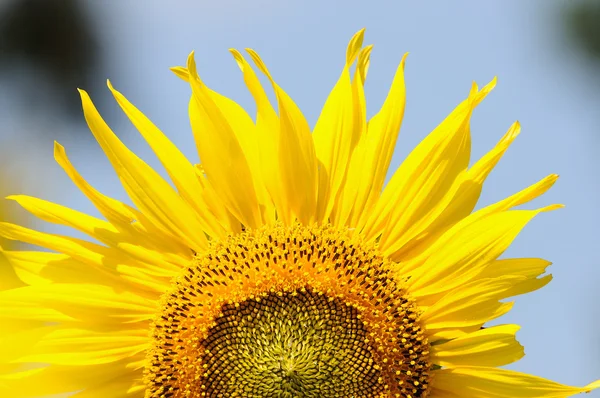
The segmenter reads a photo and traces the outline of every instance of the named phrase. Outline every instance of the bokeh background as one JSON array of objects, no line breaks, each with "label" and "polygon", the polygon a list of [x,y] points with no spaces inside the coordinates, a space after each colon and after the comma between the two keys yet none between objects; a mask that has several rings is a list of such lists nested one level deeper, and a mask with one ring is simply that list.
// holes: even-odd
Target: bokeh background
[{"label": "bokeh background", "polygon": [[[518,336],[526,348],[526,357],[510,368],[580,386],[600,377],[600,180],[600,2],[591,0],[427,1],[218,0],[155,1],[4,0],[0,2],[0,195],[23,193],[42,197],[95,215],[99,215],[53,161],[53,140],[64,144],[74,164],[100,191],[125,200],[126,196],[105,157],[84,124],[76,87],[87,89],[108,122],[130,148],[159,169],[157,161],[113,101],[105,85],[106,77],[179,145],[190,160],[197,161],[187,115],[188,87],[167,69],[184,63],[189,52],[195,50],[201,76],[210,87],[238,101],[253,114],[254,107],[237,66],[226,49],[252,47],[260,53],[280,85],[295,99],[312,125],[343,64],[346,43],[353,33],[366,26],[366,43],[375,43],[367,86],[368,109],[371,115],[381,106],[402,53],[410,52],[406,69],[408,104],[392,168],[468,93],[472,79],[483,85],[497,74],[500,84],[474,113],[472,127],[474,160],[491,148],[515,119],[521,122],[523,131],[486,183],[480,205],[493,203],[554,172],[562,175],[554,189],[529,207],[555,203],[566,203],[566,209],[541,215],[526,228],[505,256],[539,256],[553,261],[554,282],[542,290],[518,299],[513,311],[500,321],[523,324]],[[0,218],[19,221],[45,231],[73,233],[32,219],[12,202],[0,201]],[[600,398],[600,391],[587,396]]]}]

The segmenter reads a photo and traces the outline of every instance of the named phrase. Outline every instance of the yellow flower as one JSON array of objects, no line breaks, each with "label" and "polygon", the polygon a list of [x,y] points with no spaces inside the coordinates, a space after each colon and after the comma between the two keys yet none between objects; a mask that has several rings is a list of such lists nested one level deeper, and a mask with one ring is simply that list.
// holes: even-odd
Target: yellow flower
[{"label": "yellow flower", "polygon": [[342,72],[312,133],[300,110],[274,80],[256,52],[247,50],[253,63],[270,81],[275,92],[278,112],[272,106],[254,70],[240,52],[231,50],[257,106],[256,122],[235,102],[212,91],[199,79],[192,54],[186,66],[172,69],[192,87],[189,114],[201,165],[193,165],[148,119],[108,83],[117,102],[154,151],[171,179],[172,185],[129,150],[105,124],[86,93],[81,91],[85,119],[116,171],[134,207],[96,191],[72,166],[63,147],[55,144],[56,161],[105,218],[100,219],[43,200],[21,195],[9,197],[41,219],[73,228],[90,236],[94,241],[40,232],[7,223],[0,224],[0,236],[45,247],[50,251],[3,251],[26,286],[0,292],[0,396],[13,398],[42,396],[77,391],[74,397],[435,397],[566,397],[600,387],[600,381],[578,388],[499,368],[523,357],[523,347],[514,339],[519,325],[482,326],[508,312],[513,305],[503,299],[539,289],[550,281],[551,275],[542,276],[550,262],[536,258],[497,259],[522,229],[536,214],[560,207],[555,205],[535,210],[513,210],[549,190],[558,176],[551,175],[506,199],[473,213],[483,182],[520,131],[516,122],[494,148],[470,167],[470,114],[492,89],[495,81],[480,89],[474,84],[467,98],[408,156],[384,188],[384,182],[403,116],[405,95],[403,58],[382,109],[367,122],[363,86],[367,75],[371,46],[362,47],[363,30],[351,39]]}]

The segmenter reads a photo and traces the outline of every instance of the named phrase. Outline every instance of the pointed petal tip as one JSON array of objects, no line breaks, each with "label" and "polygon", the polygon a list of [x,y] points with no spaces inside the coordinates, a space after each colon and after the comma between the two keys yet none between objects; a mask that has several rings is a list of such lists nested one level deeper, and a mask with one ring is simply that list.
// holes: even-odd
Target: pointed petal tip
[{"label": "pointed petal tip", "polygon": [[368,57],[372,51],[374,47],[373,43],[368,45],[362,48],[361,53],[360,55],[363,57]]},{"label": "pointed petal tip", "polygon": [[356,33],[355,33],[349,42],[346,51],[346,63],[347,67],[353,63],[357,56],[362,46],[362,44],[364,39],[365,27]]},{"label": "pointed petal tip", "polygon": [[244,49],[253,59],[257,58],[260,59],[259,55],[258,54],[254,49],[250,48],[244,48]]},{"label": "pointed petal tip", "polygon": [[250,48],[245,48],[245,50],[250,56],[255,64],[261,71],[264,74],[270,79],[272,78],[268,69],[263,61],[260,57],[257,52]]},{"label": "pointed petal tip", "polygon": [[195,51],[191,51],[189,55],[188,56],[186,64],[189,71],[191,73],[195,74],[196,72],[195,53]]},{"label": "pointed petal tip", "polygon": [[240,70],[243,72],[245,67],[245,61],[241,52],[234,48],[231,48],[228,50],[233,57],[237,64]]},{"label": "pointed petal tip", "polygon": [[61,144],[56,141],[54,141],[53,154],[55,159],[56,159],[60,156],[65,154],[66,153],[65,149]]},{"label": "pointed petal tip", "polygon": [[360,41],[362,46],[362,40],[364,39],[364,35],[366,31],[366,27],[363,27],[363,28],[356,32],[352,37],[350,41],[350,43],[357,42],[355,41]]},{"label": "pointed petal tip", "polygon": [[539,209],[539,212],[547,212],[556,210],[564,208],[566,206],[563,204],[552,204]]},{"label": "pointed petal tip", "polygon": [[409,52],[407,52],[403,54],[401,61],[402,66],[404,67],[404,65],[406,62],[406,60],[409,54]]},{"label": "pointed petal tip", "polygon": [[182,66],[175,66],[169,68],[171,72],[172,72],[178,77],[182,80],[186,82],[189,82],[189,75],[188,70],[186,67]]}]

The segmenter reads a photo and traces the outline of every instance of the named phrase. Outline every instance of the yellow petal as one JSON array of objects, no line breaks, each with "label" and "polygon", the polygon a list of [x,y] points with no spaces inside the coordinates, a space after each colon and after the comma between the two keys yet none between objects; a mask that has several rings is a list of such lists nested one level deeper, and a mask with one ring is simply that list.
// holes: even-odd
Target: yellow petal
[{"label": "yellow petal", "polygon": [[28,355],[31,350],[32,346],[55,329],[55,327],[47,327],[40,327],[19,331],[16,333],[7,334],[0,336],[0,346],[3,348],[0,351],[0,363],[6,363],[15,361],[21,356]]},{"label": "yellow petal", "polygon": [[484,278],[495,278],[501,276],[510,275],[525,276],[527,280],[514,286],[505,293],[505,297],[512,297],[517,295],[524,294],[539,289],[549,283],[552,279],[552,275],[546,275],[540,278],[537,278],[542,275],[551,262],[543,259],[535,258],[515,258],[513,259],[507,259],[497,260],[491,263],[487,266],[479,277]]},{"label": "yellow petal", "polygon": [[588,392],[600,387],[600,380],[583,387],[572,387],[527,374],[502,369],[471,366],[473,367],[460,367],[440,370],[436,372],[433,396],[437,397],[437,391],[446,391],[462,397],[479,398],[564,398],[581,393]]},{"label": "yellow petal", "polygon": [[425,309],[422,318],[429,332],[434,334],[443,329],[458,329],[468,332],[476,330],[484,323],[499,315],[498,311],[505,305],[497,301],[503,292],[524,279],[523,277],[510,276],[501,278],[477,280],[451,291],[429,307]]},{"label": "yellow petal", "polygon": [[[95,275],[98,283],[103,283],[110,286],[126,288],[133,288],[124,279],[120,278],[121,267],[133,267],[144,270],[150,282],[152,281],[152,276],[171,278],[178,272],[179,268],[167,263],[161,264],[155,266],[150,263],[144,263],[125,256],[118,250],[74,238],[40,232],[8,223],[0,223],[0,236],[13,240],[17,240],[44,247],[70,256],[88,266],[81,271],[87,271]],[[143,285],[134,286],[145,294],[145,287],[154,288],[151,284],[147,286]],[[135,247],[131,246],[132,252]],[[143,252],[143,248],[138,249]]]},{"label": "yellow petal", "polygon": [[95,239],[108,244],[115,244],[120,240],[115,238],[120,232],[110,223],[58,204],[52,203],[45,200],[24,195],[13,195],[6,198],[13,200],[35,216],[43,220],[48,222],[71,227],[85,233]]},{"label": "yellow petal", "polygon": [[313,131],[314,144],[317,157],[322,164],[319,169],[319,193],[317,220],[328,220],[344,180],[352,153],[360,137],[360,126],[355,125],[353,93],[349,68],[358,56],[363,41],[364,29],[354,35],[348,45],[346,55],[346,62],[341,75],[338,81],[328,97]]},{"label": "yellow petal", "polygon": [[470,168],[468,172],[470,179],[478,183],[482,184],[512,143],[520,133],[521,128],[519,122],[515,122],[492,150],[487,153]]},{"label": "yellow petal", "polygon": [[[64,323],[75,322],[76,319],[51,308],[40,308],[36,305],[31,303],[16,302],[10,302],[10,308],[7,304],[0,307],[0,321],[10,323],[16,322],[23,325],[42,326],[48,323],[54,323],[59,322]],[[20,330],[26,330],[24,328]],[[1,297],[0,302],[2,302]]]},{"label": "yellow petal", "polygon": [[111,162],[129,196],[139,209],[154,223],[161,226],[197,252],[207,246],[207,240],[196,214],[190,206],[156,172],[127,148],[110,129],[99,114],[88,95],[84,91],[80,90],[85,118],[89,127]]},{"label": "yellow petal", "polygon": [[[282,191],[280,181],[281,181],[279,164],[280,158],[278,153],[279,149],[279,135],[280,121],[265,92],[259,80],[254,71],[239,51],[233,49],[229,49],[243,74],[244,81],[256,104],[256,138],[258,154],[258,165],[260,174],[270,199],[275,205],[277,209],[284,209],[286,205],[284,193]],[[272,213],[270,222],[274,221],[274,215]]]},{"label": "yellow petal", "polygon": [[517,193],[507,198],[492,205],[483,208],[474,213],[478,217],[483,217],[489,214],[500,212],[520,205],[528,202],[540,196],[550,189],[557,180],[559,176],[555,174],[551,174],[536,183]]},{"label": "yellow petal", "polygon": [[[350,223],[351,216],[356,212],[362,212],[368,210],[357,206],[356,202],[361,191],[364,187],[361,185],[365,170],[365,166],[366,148],[372,139],[367,133],[366,100],[364,90],[364,85],[368,67],[370,54],[373,47],[374,46],[370,45],[362,48],[358,55],[357,65],[352,84],[353,112],[354,119],[353,123],[359,136],[359,140],[351,155],[346,178],[335,203],[331,218],[333,225],[353,227],[356,225]],[[374,176],[370,175],[370,179]]]},{"label": "yellow petal", "polygon": [[482,276],[492,278],[504,275],[521,275],[530,278],[534,278],[544,273],[548,267],[552,264],[551,262],[540,258],[513,258],[509,259],[503,259],[494,261],[486,268],[482,274]]},{"label": "yellow petal", "polygon": [[96,207],[107,220],[121,232],[129,234],[138,245],[154,247],[159,248],[163,254],[174,253],[189,255],[189,248],[184,245],[175,237],[166,231],[150,222],[142,213],[121,202],[102,194],[94,188],[78,173],[69,160],[63,147],[55,141],[54,150],[55,159],[75,184]]},{"label": "yellow petal", "polygon": [[10,263],[6,259],[2,252],[2,247],[0,247],[0,291],[3,290],[23,286],[23,281],[18,277]]},{"label": "yellow petal", "polygon": [[257,66],[267,77],[271,82],[277,98],[279,110],[279,132],[277,152],[278,156],[280,183],[285,199],[283,208],[278,208],[278,212],[284,223],[289,224],[296,219],[303,223],[310,223],[315,221],[315,217],[317,202],[317,159],[309,125],[300,110],[290,97],[276,83],[263,62],[254,50],[246,49]]},{"label": "yellow petal", "polygon": [[[47,285],[29,286],[0,292],[0,309],[7,312],[13,311],[16,318],[22,317],[21,311],[28,310],[32,313],[39,312],[40,316],[56,311],[73,319],[78,319],[91,325],[109,323],[146,322],[153,317],[156,305],[155,300],[149,300],[130,292],[115,289],[105,286],[90,284],[62,284],[55,283]],[[48,322],[61,322],[62,318],[57,318]]]},{"label": "yellow petal", "polygon": [[[257,128],[250,117],[244,109],[234,101],[204,86],[206,92],[214,102],[216,106],[222,113],[224,117],[230,125],[232,130],[235,135],[247,161],[253,177],[254,186],[256,191],[263,218],[263,222],[268,223],[275,221],[275,214],[271,199],[266,189],[266,184],[260,173],[262,160],[259,145],[262,144],[262,137],[257,133]],[[190,84],[190,74],[188,69],[183,67],[174,67],[170,69],[178,76]],[[223,205],[220,203],[214,203],[208,208],[213,210]],[[274,151],[268,151],[268,159],[273,156]],[[274,135],[277,129],[271,129]],[[196,73],[195,79],[199,78]]]},{"label": "yellow petal", "polygon": [[192,98],[190,102],[190,119],[198,151],[207,177],[227,207],[245,226],[253,228],[261,225],[261,214],[256,193],[254,179],[247,158],[231,125],[215,102],[209,90],[200,80],[197,73],[193,52],[188,58],[187,68],[191,76],[189,80],[192,91]]},{"label": "yellow petal", "polygon": [[7,197],[16,201],[22,206],[40,219],[50,222],[71,227],[85,233],[110,247],[117,247],[135,259],[145,263],[144,268],[160,269],[159,274],[165,275],[166,270],[171,276],[178,271],[180,267],[186,267],[191,259],[191,252],[185,257],[165,255],[164,250],[149,250],[141,246],[136,238],[131,242],[126,242],[132,238],[129,234],[118,231],[110,223],[60,205],[59,205],[36,198],[20,195]]},{"label": "yellow petal", "polygon": [[515,362],[524,356],[524,349],[517,341],[515,335],[520,327],[517,325],[501,325],[475,331],[464,336],[457,338],[445,343],[431,346],[431,361],[437,365],[448,367],[468,365],[487,366],[503,366]]},{"label": "yellow petal", "polygon": [[108,82],[108,86],[120,107],[149,144],[169,175],[180,194],[195,210],[203,227],[210,235],[223,237],[225,232],[222,226],[214,219],[203,201],[202,188],[198,180],[193,166],[170,140],[141,112]]},{"label": "yellow petal", "polygon": [[[40,285],[52,283],[93,283],[114,286],[123,285],[123,282],[116,283],[113,275],[95,267],[91,267],[64,254],[29,251],[4,251],[3,253],[11,263],[20,279],[29,285]],[[164,292],[169,285],[171,278],[153,274],[146,268],[142,271],[138,268],[128,265],[116,265],[113,270],[124,280],[133,283],[128,287],[140,289],[140,294],[149,294],[144,290],[151,290],[155,292],[149,297],[157,297]]]},{"label": "yellow petal", "polygon": [[[412,294],[418,297],[433,295],[455,288],[470,280],[483,271],[487,264],[496,259],[505,251],[520,232],[530,220],[542,211],[553,210],[553,206],[537,210],[516,210],[493,214],[472,223],[468,217],[457,224],[443,235],[423,255],[426,259],[415,269],[410,271],[411,278],[409,282]],[[408,272],[409,268],[420,261],[420,258],[398,272]]]},{"label": "yellow petal", "polygon": [[[274,209],[272,200],[268,194],[265,183],[260,172],[261,162],[259,148],[260,142],[256,127],[251,118],[243,108],[234,101],[216,92],[209,89],[208,92],[214,102],[230,125],[241,147],[250,168],[262,218],[262,223],[266,223],[274,221]],[[273,156],[272,152],[269,156]]]},{"label": "yellow petal", "polygon": [[131,331],[127,330],[119,332],[113,331],[109,333],[100,333],[79,329],[58,329],[46,335],[27,350],[27,354],[20,357],[18,362],[46,363],[60,365],[73,365],[82,366],[116,362],[123,359],[130,358],[144,351],[148,344],[148,339],[144,330],[138,331]]},{"label": "yellow petal", "polygon": [[[108,381],[120,377],[127,377],[131,380],[139,374],[124,367],[129,361],[119,361],[121,362],[98,365],[82,366],[62,366],[56,365],[8,374],[0,374],[0,396],[14,398],[34,398],[45,397],[51,394],[62,394],[81,390],[97,384],[106,385]],[[103,395],[118,398],[123,397],[113,390],[112,394]]]},{"label": "yellow petal", "polygon": [[398,67],[390,89],[381,110],[369,121],[367,134],[361,137],[361,141],[354,152],[362,154],[362,159],[355,165],[351,165],[348,180],[356,179],[358,187],[350,226],[356,226],[368,216],[372,207],[380,196],[388,169],[392,158],[404,113],[406,96],[404,73],[405,62],[408,54],[405,54]]},{"label": "yellow petal", "polygon": [[130,374],[121,375],[105,382],[94,383],[84,390],[70,396],[70,398],[104,398],[109,396],[112,398],[142,398],[144,395],[144,390],[140,389],[140,387],[145,389],[145,385],[142,379],[143,376],[139,372],[135,373],[131,372]]},{"label": "yellow petal", "polygon": [[[78,282],[82,276],[87,276],[95,279],[97,284],[99,275],[87,269],[84,264],[72,259],[67,255],[55,253],[41,252],[34,251],[30,252],[6,251],[3,253],[14,267],[17,274],[22,281],[29,285],[37,285],[50,283],[58,277],[68,278],[73,278],[72,282]],[[59,270],[64,267],[64,272],[59,271],[57,276],[51,274],[53,273],[44,272],[46,268],[51,268],[50,263]]]},{"label": "yellow petal", "polygon": [[418,219],[414,220],[398,238],[390,244],[388,251],[395,261],[401,261],[413,257],[435,241],[445,231],[457,222],[468,216],[475,207],[480,195],[485,179],[498,162],[519,133],[520,129],[519,124],[515,122],[494,148],[485,155],[469,169],[458,176],[454,185],[440,201],[434,205],[431,211]]},{"label": "yellow petal", "polygon": [[394,244],[411,225],[434,210],[437,205],[454,185],[458,176],[466,170],[470,156],[470,117],[474,108],[491,90],[495,84],[495,79],[480,92],[473,90],[470,96],[457,107],[438,127],[415,148],[398,169],[388,184],[367,221],[363,232],[371,239],[381,235],[380,248],[390,254]]}]

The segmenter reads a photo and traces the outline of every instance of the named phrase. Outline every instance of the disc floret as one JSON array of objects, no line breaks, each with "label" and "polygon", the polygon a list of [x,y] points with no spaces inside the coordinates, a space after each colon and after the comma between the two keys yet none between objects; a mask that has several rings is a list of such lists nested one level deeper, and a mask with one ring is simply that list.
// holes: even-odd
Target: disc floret
[{"label": "disc floret", "polygon": [[241,396],[246,397],[388,397],[423,397],[427,395],[430,369],[428,343],[419,320],[419,310],[391,271],[392,263],[382,257],[375,248],[349,232],[329,227],[283,226],[279,225],[245,232],[213,246],[208,252],[198,255],[194,263],[176,281],[172,290],[163,297],[163,309],[153,328],[154,347],[149,354],[146,375],[149,397]]}]

